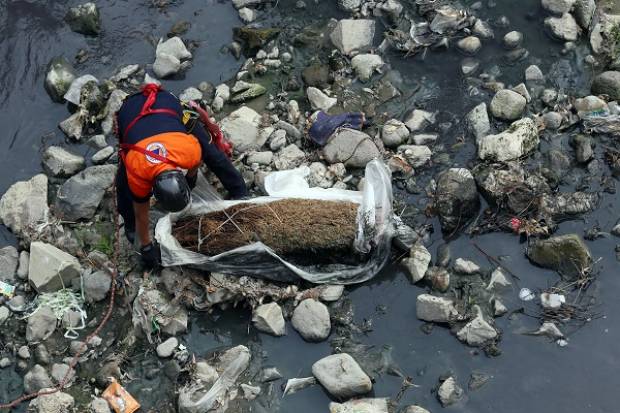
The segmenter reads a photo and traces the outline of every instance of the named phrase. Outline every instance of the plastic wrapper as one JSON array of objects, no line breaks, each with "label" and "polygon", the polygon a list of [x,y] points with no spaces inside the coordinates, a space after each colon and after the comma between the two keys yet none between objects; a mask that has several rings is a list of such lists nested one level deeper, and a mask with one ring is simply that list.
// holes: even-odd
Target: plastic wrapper
[{"label": "plastic wrapper", "polygon": [[[199,178],[199,184],[192,194],[192,204],[184,211],[174,214],[169,214],[160,219],[156,225],[155,236],[161,247],[163,266],[191,266],[203,270],[235,275],[248,275],[273,281],[292,282],[302,279],[314,283],[350,284],[363,282],[373,277],[384,265],[389,257],[393,230],[392,191],[389,169],[380,160],[372,160],[365,168],[365,183],[363,192],[337,189],[310,188],[305,178],[310,172],[308,167],[270,173],[265,180],[265,188],[268,196],[254,198],[248,201],[223,201],[213,189],[206,186]],[[257,242],[213,256],[208,256],[182,248],[172,234],[172,229],[175,221],[183,217],[200,215],[228,208],[239,203],[266,203],[282,199],[310,199],[352,202],[358,204],[356,236],[353,247],[356,251],[365,255],[365,260],[358,265],[332,264],[317,266],[304,266],[296,265],[279,256],[265,244]]]}]

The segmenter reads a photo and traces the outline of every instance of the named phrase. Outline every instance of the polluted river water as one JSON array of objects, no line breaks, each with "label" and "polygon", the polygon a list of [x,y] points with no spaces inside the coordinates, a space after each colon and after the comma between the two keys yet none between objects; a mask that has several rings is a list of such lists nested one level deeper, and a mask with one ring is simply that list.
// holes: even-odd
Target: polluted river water
[{"label": "polluted river water", "polygon": [[[618,265],[614,251],[618,239],[608,234],[586,242],[594,259],[594,280],[584,293],[593,300],[592,321],[565,326],[566,346],[548,338],[526,334],[540,327],[538,300],[524,302],[518,298],[521,287],[539,292],[555,284],[560,277],[553,271],[534,266],[525,255],[526,244],[516,235],[504,232],[477,235],[459,234],[444,238],[437,218],[423,214],[428,200],[424,190],[438,172],[449,167],[471,167],[476,157],[476,144],[466,131],[462,119],[478,102],[489,102],[493,93],[472,87],[461,72],[462,55],[452,44],[447,48],[407,57],[393,50],[383,55],[403,96],[377,108],[400,120],[413,106],[438,113],[435,127],[444,156],[416,172],[416,191],[404,191],[404,185],[394,187],[405,222],[416,228],[426,225],[435,228],[424,241],[435,262],[447,242],[453,258],[471,259],[488,272],[498,266],[485,255],[495,257],[518,278],[500,296],[509,313],[494,320],[502,336],[497,346],[501,354],[487,355],[483,350],[465,346],[444,326],[431,327],[416,317],[416,297],[427,289],[422,285],[413,285],[397,261],[401,254],[396,249],[389,264],[373,280],[346,288],[342,312],[350,312],[353,331],[336,332],[325,342],[308,344],[287,322],[287,336],[273,337],[254,330],[251,310],[243,308],[191,313],[188,333],[178,339],[192,353],[202,356],[218,348],[243,344],[253,352],[253,369],[275,365],[284,378],[263,387],[260,397],[228,411],[313,413],[327,411],[331,397],[319,384],[282,397],[282,386],[287,378],[312,376],[311,364],[353,341],[368,348],[367,354],[376,355],[382,371],[376,375],[371,397],[391,397],[398,409],[415,403],[433,412],[575,412],[610,413],[620,410],[615,392],[620,381],[614,378],[620,367],[620,317]],[[183,76],[163,82],[175,94],[206,80],[216,85],[233,77],[242,63],[222,49],[232,40],[232,29],[242,25],[237,12],[228,1],[133,2],[114,0],[98,1],[103,29],[98,37],[86,37],[71,31],[62,19],[72,1],[0,1],[0,51],[5,63],[0,68],[1,137],[4,150],[0,155],[4,173],[0,179],[0,191],[41,171],[40,155],[44,146],[66,143],[56,124],[68,116],[65,105],[52,103],[43,87],[46,65],[53,56],[64,55],[71,59],[83,48],[90,57],[76,69],[103,78],[124,64],[152,64],[155,44],[177,21],[188,20],[192,25],[183,37],[198,42],[191,68]],[[542,23],[546,15],[538,0],[482,2],[475,15],[494,23],[505,15],[510,23],[494,25],[495,39],[486,41],[477,56],[482,71],[490,72],[507,85],[520,84],[526,67],[536,63],[549,78],[548,85],[576,97],[588,95],[593,70],[583,62],[589,48],[585,39],[578,40],[575,50],[562,54],[563,43],[552,39]],[[163,374],[147,374],[162,367],[146,347],[123,366],[131,379],[123,384],[142,405],[143,411],[164,412],[174,411],[176,386]],[[299,10],[293,0],[279,0],[261,10],[259,22],[267,26],[326,24],[328,19],[348,16],[329,0],[309,1],[306,10]],[[582,236],[596,226],[605,234],[616,224],[620,203],[616,194],[604,192],[597,210],[560,223],[555,235],[575,233]],[[466,393],[459,403],[443,408],[435,396],[440,377],[453,376]],[[523,33],[527,58],[513,62],[508,61],[500,39],[512,29]],[[10,368],[0,374],[0,394],[3,402],[23,393],[21,375]],[[541,152],[552,146],[572,154],[568,132],[541,142]],[[569,192],[582,185],[582,171],[573,171],[559,187]],[[96,151],[86,144],[68,144],[72,151],[89,157]],[[480,389],[468,388],[472,373],[489,379]],[[14,244],[17,240],[3,227],[3,243]],[[595,158],[603,160],[603,144],[595,147]],[[597,177],[611,174],[604,165],[594,173]],[[593,179],[589,191],[600,191],[599,179]],[[414,384],[400,394],[405,376]],[[294,60],[303,69],[303,58]],[[465,0],[466,8],[475,2]],[[14,411],[25,411],[25,404]]]}]

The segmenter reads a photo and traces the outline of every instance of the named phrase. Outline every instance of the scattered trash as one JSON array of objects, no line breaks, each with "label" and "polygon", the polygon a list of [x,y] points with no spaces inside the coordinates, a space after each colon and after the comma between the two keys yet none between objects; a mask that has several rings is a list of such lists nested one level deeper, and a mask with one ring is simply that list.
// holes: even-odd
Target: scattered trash
[{"label": "scattered trash", "polygon": [[312,123],[308,131],[308,133],[313,142],[320,146],[324,146],[327,142],[329,138],[338,128],[345,127],[355,129],[361,129],[364,122],[364,115],[361,113],[345,113],[337,115],[329,115],[320,110],[314,120],[310,120]]},{"label": "scattered trash", "polygon": [[522,288],[519,293],[519,298],[523,301],[530,301],[534,299],[535,297],[535,295],[530,289],[526,288]]},{"label": "scattered trash", "polygon": [[0,294],[1,294],[9,298],[9,299],[13,297],[15,292],[15,288],[14,286],[2,281],[0,281]]},{"label": "scattered trash", "polygon": [[568,345],[568,341],[565,339],[558,339],[556,342],[558,346],[562,347],[566,347]]},{"label": "scattered trash", "polygon": [[140,408],[140,404],[117,382],[114,380],[102,394],[102,398],[106,400],[113,409],[115,413],[132,413],[136,411]]},{"label": "scattered trash", "polygon": [[545,292],[541,294],[540,298],[541,302],[541,305],[545,308],[553,309],[557,309],[561,307],[566,301],[565,296],[560,294],[550,293]]},{"label": "scattered trash", "polygon": [[79,314],[80,322],[78,326],[67,325],[64,337],[71,339],[77,339],[79,336],[79,330],[83,330],[86,326],[87,314],[83,308],[84,302],[83,296],[79,293],[67,289],[64,289],[50,293],[42,293],[37,296],[34,301],[35,305],[35,309],[23,318],[28,318],[35,314],[41,307],[46,307],[50,308],[58,320],[62,320],[66,313],[73,312]]}]

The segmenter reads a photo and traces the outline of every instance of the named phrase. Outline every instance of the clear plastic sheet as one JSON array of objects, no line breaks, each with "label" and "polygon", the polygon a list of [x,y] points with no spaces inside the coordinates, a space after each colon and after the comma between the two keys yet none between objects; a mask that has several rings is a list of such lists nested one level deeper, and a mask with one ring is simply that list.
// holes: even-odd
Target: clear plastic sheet
[{"label": "clear plastic sheet", "polygon": [[[314,283],[350,284],[363,282],[373,277],[383,266],[389,257],[393,230],[392,192],[390,172],[383,162],[374,160],[366,165],[364,188],[362,192],[337,189],[310,188],[305,178],[309,173],[309,168],[303,167],[291,170],[274,172],[268,175],[265,180],[265,188],[268,195],[244,201],[226,201],[221,199],[214,190],[199,179],[199,184],[192,194],[192,204],[187,210],[165,216],[158,221],[155,231],[155,236],[161,247],[162,255],[162,265],[167,266],[179,266],[184,265],[208,271],[234,275],[247,275],[274,281],[293,282],[301,279]],[[334,264],[318,266],[299,266],[287,261],[261,242],[251,244],[214,256],[209,256],[183,249],[172,234],[172,228],[175,221],[186,216],[194,216],[228,208],[241,202],[265,203],[287,198],[347,201],[359,204],[357,219],[357,231],[354,247],[358,252],[365,254],[366,260],[358,265]]]}]

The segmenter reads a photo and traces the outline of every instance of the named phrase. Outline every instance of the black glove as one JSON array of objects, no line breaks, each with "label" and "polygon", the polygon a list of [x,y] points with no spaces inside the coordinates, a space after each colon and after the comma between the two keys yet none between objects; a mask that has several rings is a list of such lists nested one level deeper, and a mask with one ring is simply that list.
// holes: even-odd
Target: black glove
[{"label": "black glove", "polygon": [[153,269],[161,264],[161,251],[158,243],[154,241],[140,248],[141,255],[144,266],[148,269]]},{"label": "black glove", "polygon": [[196,186],[198,177],[198,173],[195,173],[193,176],[185,175],[186,181],[190,189],[194,189]]}]

